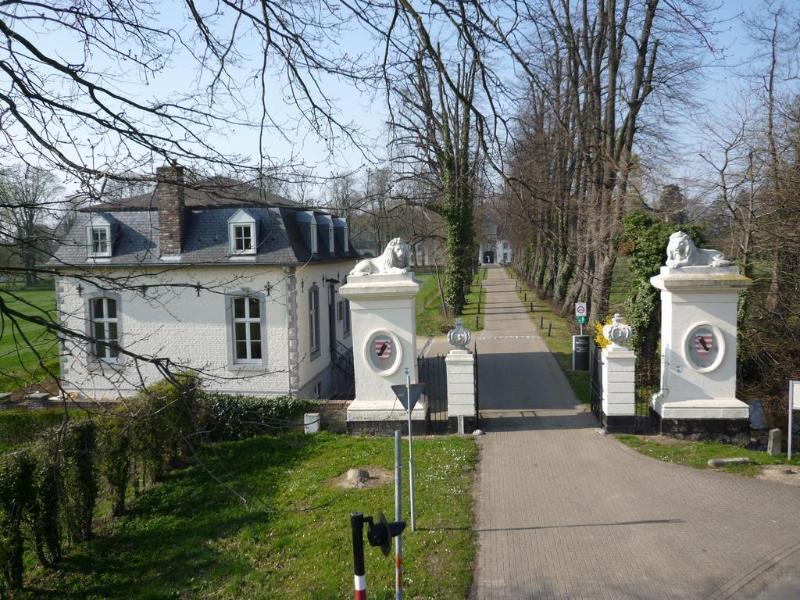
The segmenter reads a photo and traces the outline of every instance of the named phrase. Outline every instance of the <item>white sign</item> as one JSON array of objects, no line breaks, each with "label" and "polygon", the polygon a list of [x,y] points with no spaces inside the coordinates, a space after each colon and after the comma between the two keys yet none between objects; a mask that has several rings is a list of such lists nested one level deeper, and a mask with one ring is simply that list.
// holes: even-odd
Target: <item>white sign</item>
[{"label": "white sign", "polygon": [[575,303],[575,313],[576,317],[587,316],[587,304],[584,302]]}]

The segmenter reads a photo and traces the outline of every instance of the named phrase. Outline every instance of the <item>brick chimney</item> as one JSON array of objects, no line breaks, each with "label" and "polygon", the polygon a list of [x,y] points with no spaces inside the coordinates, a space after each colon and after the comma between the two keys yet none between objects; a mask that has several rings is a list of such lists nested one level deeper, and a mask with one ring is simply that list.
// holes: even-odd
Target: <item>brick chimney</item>
[{"label": "brick chimney", "polygon": [[159,211],[160,233],[160,251],[162,256],[177,256],[181,254],[183,242],[184,208],[184,174],[183,167],[178,165],[164,165],[156,169],[157,185],[155,191],[155,203]]}]

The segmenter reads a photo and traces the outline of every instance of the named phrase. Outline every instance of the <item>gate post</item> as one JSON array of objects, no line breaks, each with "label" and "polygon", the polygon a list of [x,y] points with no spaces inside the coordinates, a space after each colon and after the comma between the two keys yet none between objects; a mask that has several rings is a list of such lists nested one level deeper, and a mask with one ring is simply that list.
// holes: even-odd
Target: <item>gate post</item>
[{"label": "gate post", "polygon": [[[475,429],[477,425],[476,414],[475,379],[475,362],[473,354],[466,349],[471,336],[469,331],[463,327],[462,320],[457,318],[455,328],[448,333],[448,341],[455,347],[445,357],[447,381],[448,431],[464,433]],[[463,429],[459,430],[459,419],[463,420]]]},{"label": "gate post", "polygon": [[602,408],[601,423],[606,431],[612,433],[628,433],[634,431],[635,421],[635,353],[624,346],[632,332],[630,326],[623,324],[619,314],[615,314],[613,324],[603,327],[603,334],[611,343],[602,350]]}]

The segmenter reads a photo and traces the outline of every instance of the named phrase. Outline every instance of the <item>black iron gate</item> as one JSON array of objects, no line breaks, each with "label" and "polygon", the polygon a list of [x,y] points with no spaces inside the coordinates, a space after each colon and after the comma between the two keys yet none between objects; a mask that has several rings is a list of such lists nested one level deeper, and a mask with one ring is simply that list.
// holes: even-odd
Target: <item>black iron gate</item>
[{"label": "black iron gate", "polygon": [[598,420],[602,422],[602,398],[603,394],[602,373],[602,348],[595,344],[594,338],[590,338],[590,367],[589,371],[590,377],[590,400],[592,412]]},{"label": "black iron gate", "polygon": [[479,356],[477,348],[477,342],[474,343],[474,378],[475,386],[474,390],[475,406],[475,429],[481,429],[481,421],[479,396]]},{"label": "black iron gate", "polygon": [[448,429],[447,396],[447,383],[445,357],[441,355],[427,357],[421,356],[417,357],[418,381],[424,384],[423,398],[427,401],[428,411],[428,431],[435,433],[446,433]]}]

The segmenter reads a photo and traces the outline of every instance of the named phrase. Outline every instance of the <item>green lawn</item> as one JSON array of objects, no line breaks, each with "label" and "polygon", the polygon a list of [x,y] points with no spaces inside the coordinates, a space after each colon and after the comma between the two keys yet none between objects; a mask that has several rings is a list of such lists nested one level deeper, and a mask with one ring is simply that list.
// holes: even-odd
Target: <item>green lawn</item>
[{"label": "green lawn", "polygon": [[[588,371],[572,371],[572,335],[577,334],[578,330],[573,330],[574,322],[563,318],[554,312],[547,302],[539,299],[534,291],[527,288],[522,280],[517,280],[513,272],[508,268],[507,273],[517,282],[519,297],[528,309],[530,316],[557,362],[561,368],[579,401],[586,404],[590,403],[590,384]],[[584,326],[584,333],[590,333],[588,326]]]},{"label": "green lawn", "polygon": [[[416,300],[416,316],[417,326],[416,331],[418,336],[432,336],[445,334],[453,327],[455,319],[444,317],[441,312],[441,299],[436,273],[421,273],[414,276],[422,285]],[[486,276],[486,268],[476,271],[470,291],[467,297],[467,304],[460,316],[464,321],[465,326],[472,331],[479,331],[483,329],[484,321],[484,309],[487,290],[480,285]],[[443,278],[443,272],[439,275]]]},{"label": "green lawn", "polygon": [[[101,520],[96,540],[71,548],[58,569],[35,569],[27,590],[29,597],[70,598],[345,598],[352,595],[352,558],[349,514],[356,510],[372,516],[381,511],[393,516],[393,483],[365,489],[341,489],[331,481],[354,466],[393,468],[393,439],[319,434],[312,436],[288,434],[277,437],[266,436],[212,446],[203,453],[204,468],[196,466],[177,472],[133,502],[130,515],[113,523]],[[470,491],[477,450],[472,438],[451,436],[415,440],[417,532],[404,534],[405,586],[408,598],[465,598],[469,591],[475,547],[472,529],[472,501]],[[367,587],[371,598],[394,598],[393,559],[366,545]],[[404,492],[407,508],[407,474],[404,469]],[[208,471],[220,478],[219,483],[209,476]]]},{"label": "green lawn", "polygon": [[[621,434],[616,436],[618,440],[644,455],[664,461],[688,466],[701,469],[708,468],[707,463],[709,459],[720,458],[745,457],[750,459],[751,465],[730,465],[723,468],[727,471],[750,476],[756,476],[763,465],[788,464],[785,456],[771,456],[764,452],[744,449],[733,445],[709,441],[697,442],[678,440],[670,438],[662,442],[655,438]],[[794,458],[790,464],[800,464],[800,460]]]},{"label": "green lawn", "polygon": [[[50,377],[49,372],[58,375],[59,363],[59,349],[55,337],[40,326],[23,321],[16,323],[9,317],[0,311],[0,391],[12,391],[41,381]],[[53,289],[10,290],[0,287],[0,300],[10,308],[25,313],[55,320],[55,294]]]}]

